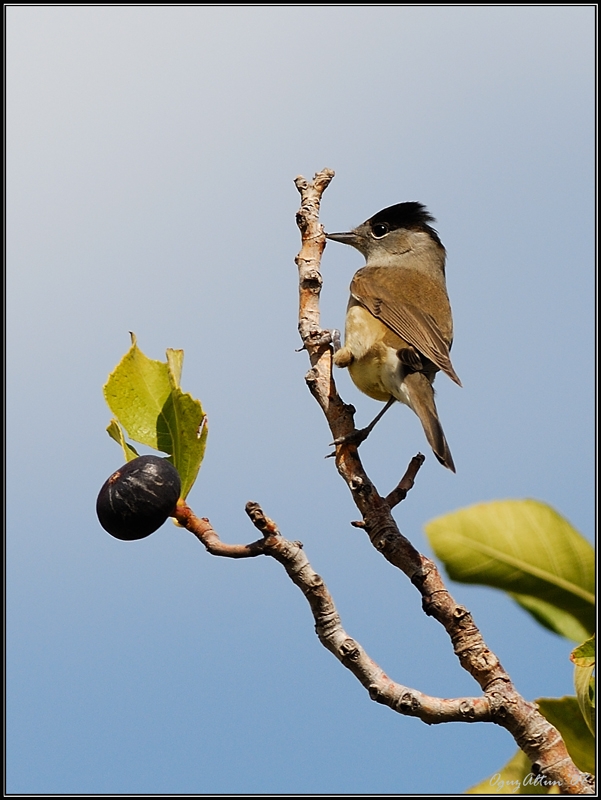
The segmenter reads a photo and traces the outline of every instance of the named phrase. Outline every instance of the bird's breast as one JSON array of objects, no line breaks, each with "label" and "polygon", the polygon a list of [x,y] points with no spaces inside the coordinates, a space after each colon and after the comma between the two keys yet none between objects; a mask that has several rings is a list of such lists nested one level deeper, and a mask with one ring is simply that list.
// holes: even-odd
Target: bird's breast
[{"label": "bird's breast", "polygon": [[364,307],[351,297],[347,311],[345,330],[345,347],[349,349],[355,360],[360,360],[370,351],[375,344],[381,342],[388,331],[387,327]]},{"label": "bird's breast", "polygon": [[349,350],[352,356],[352,361],[348,368],[352,379],[358,389],[373,399],[385,402],[393,395],[402,402],[406,402],[401,392],[402,374],[402,367],[395,352],[403,345],[403,341],[398,337],[361,305],[351,300],[347,312],[345,335],[345,348]]}]

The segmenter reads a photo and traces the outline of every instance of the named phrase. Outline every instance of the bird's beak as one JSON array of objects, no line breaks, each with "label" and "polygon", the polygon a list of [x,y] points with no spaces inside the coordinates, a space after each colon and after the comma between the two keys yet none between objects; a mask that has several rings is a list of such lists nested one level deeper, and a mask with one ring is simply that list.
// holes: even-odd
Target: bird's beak
[{"label": "bird's beak", "polygon": [[326,238],[335,241],[357,247],[357,243],[359,239],[358,235],[353,230],[348,232],[330,233],[325,234]]}]

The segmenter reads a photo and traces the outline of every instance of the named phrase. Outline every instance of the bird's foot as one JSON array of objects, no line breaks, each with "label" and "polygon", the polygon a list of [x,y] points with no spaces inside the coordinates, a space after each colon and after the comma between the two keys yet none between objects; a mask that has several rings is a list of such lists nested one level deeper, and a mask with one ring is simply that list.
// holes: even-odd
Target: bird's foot
[{"label": "bird's foot", "polygon": [[[340,331],[337,329],[317,329],[310,332],[309,336],[310,344],[314,347],[326,347],[330,345],[332,346],[333,353],[336,354],[341,348],[341,344]],[[305,343],[297,352],[307,349]]]},{"label": "bird's foot", "polygon": [[356,429],[351,433],[341,437],[336,438],[331,444],[331,446],[345,445],[352,444],[358,447],[367,439],[373,428],[373,424],[366,427],[361,429]]},{"label": "bird's foot", "polygon": [[[339,437],[332,442],[332,446],[336,446],[344,444],[351,444],[357,447],[368,438],[369,435],[377,423],[387,411],[396,401],[395,397],[391,397],[384,407],[372,421],[369,425],[361,429],[356,429],[352,432],[342,437]],[[325,457],[330,457],[335,454],[331,454]],[[341,352],[344,352],[344,347]]]}]

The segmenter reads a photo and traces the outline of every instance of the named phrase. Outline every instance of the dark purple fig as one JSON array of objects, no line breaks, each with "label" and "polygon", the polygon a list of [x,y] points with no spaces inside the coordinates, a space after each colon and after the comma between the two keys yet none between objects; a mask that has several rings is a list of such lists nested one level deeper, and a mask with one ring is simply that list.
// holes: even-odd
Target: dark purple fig
[{"label": "dark purple fig", "polygon": [[161,527],[168,517],[173,515],[181,488],[180,476],[174,466],[164,458],[150,455],[140,457],[128,462],[110,476],[101,489],[97,499],[96,507],[98,519],[105,530],[118,539],[130,541],[145,538]]}]

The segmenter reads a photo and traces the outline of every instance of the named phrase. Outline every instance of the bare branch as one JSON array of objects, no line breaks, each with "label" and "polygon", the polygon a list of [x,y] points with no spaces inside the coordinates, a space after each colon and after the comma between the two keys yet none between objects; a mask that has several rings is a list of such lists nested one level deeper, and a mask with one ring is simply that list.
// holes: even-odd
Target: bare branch
[{"label": "bare branch", "polygon": [[[416,717],[429,724],[457,721],[472,722],[492,720],[487,697],[447,699],[432,697],[392,681],[367,654],[358,642],[350,637],[343,628],[332,598],[322,578],[313,570],[300,542],[292,542],[282,537],[275,523],[267,517],[257,503],[247,502],[246,511],[252,522],[263,534],[263,539],[250,545],[230,545],[222,542],[206,518],[198,518],[181,500],[176,509],[176,520],[199,539],[212,554],[229,557],[246,557],[262,554],[272,557],[281,563],[294,584],[299,587],[307,599],[314,617],[316,632],[321,642],[348,669],[353,673],[367,690],[371,699],[389,707],[400,714]],[[255,552],[249,552],[249,548],[255,548]]]},{"label": "bare branch", "polygon": [[[419,467],[410,468],[397,488],[386,499],[380,496],[364,469],[353,440],[337,445],[335,454],[338,471],[346,482],[363,519],[363,525],[372,543],[388,561],[406,574],[422,595],[423,610],[442,624],[450,637],[461,666],[471,674],[484,691],[490,707],[491,721],[506,728],[533,763],[533,771],[561,784],[564,794],[594,793],[587,776],[574,765],[558,732],[538,711],[537,707],[519,695],[497,657],[487,647],[469,612],[456,603],[446,588],[435,564],[417,551],[399,529],[391,514],[391,508],[403,498]],[[334,439],[342,439],[354,431],[354,408],[344,403],[338,395],[332,373],[332,347],[323,343],[328,340],[320,326],[319,297],[321,289],[320,257],[325,245],[323,230],[318,218],[321,194],[333,176],[332,170],[322,170],[311,182],[299,177],[295,182],[301,196],[301,209],[297,215],[303,246],[296,260],[299,270],[299,329],[304,347],[308,352],[312,368],[306,377],[308,387],[324,412]]]},{"label": "bare branch", "polygon": [[334,176],[334,171],[327,168],[316,174],[311,183],[299,175],[294,181],[301,195],[301,207],[296,216],[298,226],[301,232],[302,247],[295,260],[299,271],[299,331],[304,348],[308,352],[312,368],[306,376],[307,385],[326,415],[335,439],[342,437],[354,431],[353,417],[354,407],[343,404],[337,393],[331,376],[332,361],[331,334],[320,327],[319,299],[322,283],[320,261],[326,242],[323,227],[319,221],[320,198]]}]

